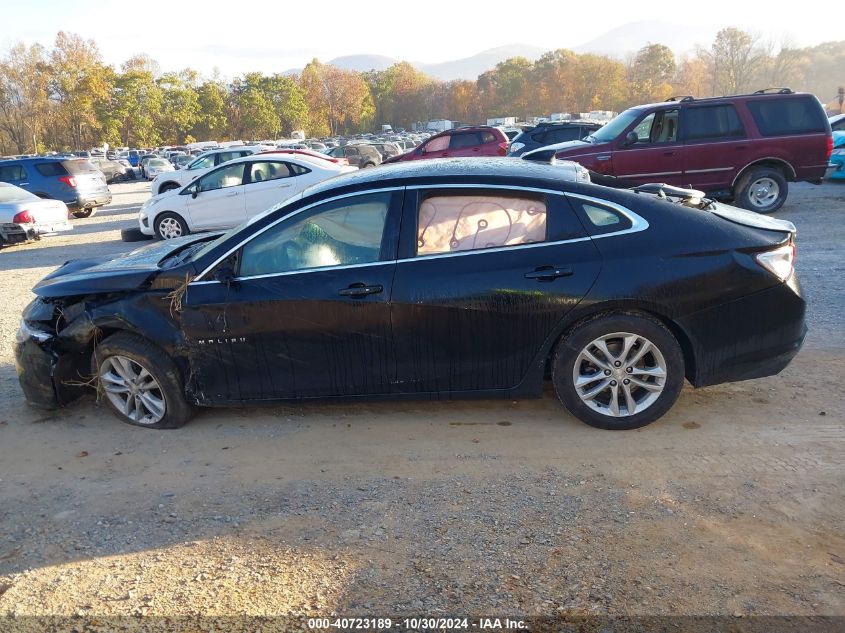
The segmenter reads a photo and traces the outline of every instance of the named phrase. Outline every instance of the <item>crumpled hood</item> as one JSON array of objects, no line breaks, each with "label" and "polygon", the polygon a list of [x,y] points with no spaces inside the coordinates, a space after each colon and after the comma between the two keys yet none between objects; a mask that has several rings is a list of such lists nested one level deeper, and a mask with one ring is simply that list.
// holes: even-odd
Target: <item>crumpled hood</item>
[{"label": "crumpled hood", "polygon": [[195,242],[209,240],[209,233],[200,235],[191,235],[171,240],[159,241],[146,245],[123,256],[109,256],[72,260],[45,277],[32,289],[35,294],[42,297],[56,297],[126,291],[140,288],[161,271],[159,263],[168,256]]}]

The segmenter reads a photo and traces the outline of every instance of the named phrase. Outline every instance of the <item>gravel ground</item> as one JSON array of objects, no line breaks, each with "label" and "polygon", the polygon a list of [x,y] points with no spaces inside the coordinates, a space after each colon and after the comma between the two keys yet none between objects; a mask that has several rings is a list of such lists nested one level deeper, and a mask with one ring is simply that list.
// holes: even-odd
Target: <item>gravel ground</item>
[{"label": "gravel ground", "polygon": [[89,399],[60,412],[38,412],[22,403],[11,349],[20,314],[34,282],[67,259],[97,253],[119,254],[136,246],[119,241],[119,229],[132,224],[147,183],[114,185],[115,202],[90,219],[76,221],[73,233],[0,252],[0,279],[4,293],[0,319],[0,616],[63,615],[84,617],[313,614],[677,615],[845,615],[845,405],[842,386],[845,375],[845,280],[841,252],[845,230],[845,185],[794,185],[788,205],[776,215],[799,226],[798,269],[809,303],[810,335],[798,358],[779,376],[696,391],[686,387],[674,409],[656,424],[632,433],[606,433],[584,426],[566,413],[550,393],[536,401],[315,404],[258,409],[205,411],[182,430],[155,432],[123,425]]}]

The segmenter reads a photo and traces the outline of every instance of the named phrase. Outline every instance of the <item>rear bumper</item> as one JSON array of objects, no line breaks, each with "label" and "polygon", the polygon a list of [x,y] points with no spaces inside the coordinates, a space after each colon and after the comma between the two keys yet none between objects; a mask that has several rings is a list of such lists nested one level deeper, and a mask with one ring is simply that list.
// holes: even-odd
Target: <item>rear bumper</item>
[{"label": "rear bumper", "polygon": [[110,191],[106,190],[102,192],[81,193],[73,199],[66,202],[69,208],[75,210],[86,208],[90,208],[102,206],[108,204],[112,201],[112,195]]},{"label": "rear bumper", "polygon": [[696,363],[689,380],[697,387],[764,377],[777,374],[785,368],[801,348],[807,331],[805,320],[806,303],[801,294],[797,278],[794,273],[787,282],[728,303],[715,306],[682,318],[678,322],[690,339]]}]

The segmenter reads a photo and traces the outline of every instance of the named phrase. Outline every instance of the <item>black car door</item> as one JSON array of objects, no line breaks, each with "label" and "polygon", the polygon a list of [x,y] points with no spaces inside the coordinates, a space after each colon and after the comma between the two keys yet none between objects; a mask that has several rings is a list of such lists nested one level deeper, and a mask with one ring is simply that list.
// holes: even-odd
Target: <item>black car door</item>
[{"label": "black car door", "polygon": [[509,389],[520,385],[558,322],[588,293],[602,265],[599,254],[563,195],[554,192],[490,186],[409,189],[405,203],[400,253],[393,289],[392,316],[397,362],[397,381],[394,391],[435,393]]},{"label": "black car door", "polygon": [[218,268],[232,267],[235,279],[229,284],[204,277],[190,284],[183,302],[182,322],[190,353],[194,385],[202,401],[215,402],[389,393],[395,374],[389,304],[395,261],[403,191],[397,189],[343,196],[307,207],[259,232],[218,264]]}]

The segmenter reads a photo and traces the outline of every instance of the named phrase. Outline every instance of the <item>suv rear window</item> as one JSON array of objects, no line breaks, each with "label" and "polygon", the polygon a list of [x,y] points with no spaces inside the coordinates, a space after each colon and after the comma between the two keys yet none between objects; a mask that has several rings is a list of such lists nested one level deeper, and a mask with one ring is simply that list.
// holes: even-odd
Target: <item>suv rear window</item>
[{"label": "suv rear window", "polygon": [[730,104],[722,105],[688,108],[685,113],[686,125],[686,140],[691,141],[710,139],[731,138],[745,138],[745,131],[734,106]]},{"label": "suv rear window", "polygon": [[450,145],[449,144],[450,149],[458,149],[476,146],[482,144],[481,142],[479,133],[472,132],[470,133],[458,133],[451,136]]},{"label": "suv rear window", "polygon": [[[36,169],[42,176],[58,176],[67,175],[68,172],[63,165],[63,162],[56,161],[52,162],[34,164]],[[64,161],[69,163],[71,161]]]},{"label": "suv rear window", "polygon": [[96,167],[88,160],[69,160],[62,163],[67,172],[73,175],[88,173],[93,173],[98,171]]},{"label": "suv rear window", "polygon": [[806,97],[802,98],[748,100],[746,103],[762,136],[772,136],[811,133],[824,133],[826,129],[823,112],[820,104],[814,102],[812,98]]}]

